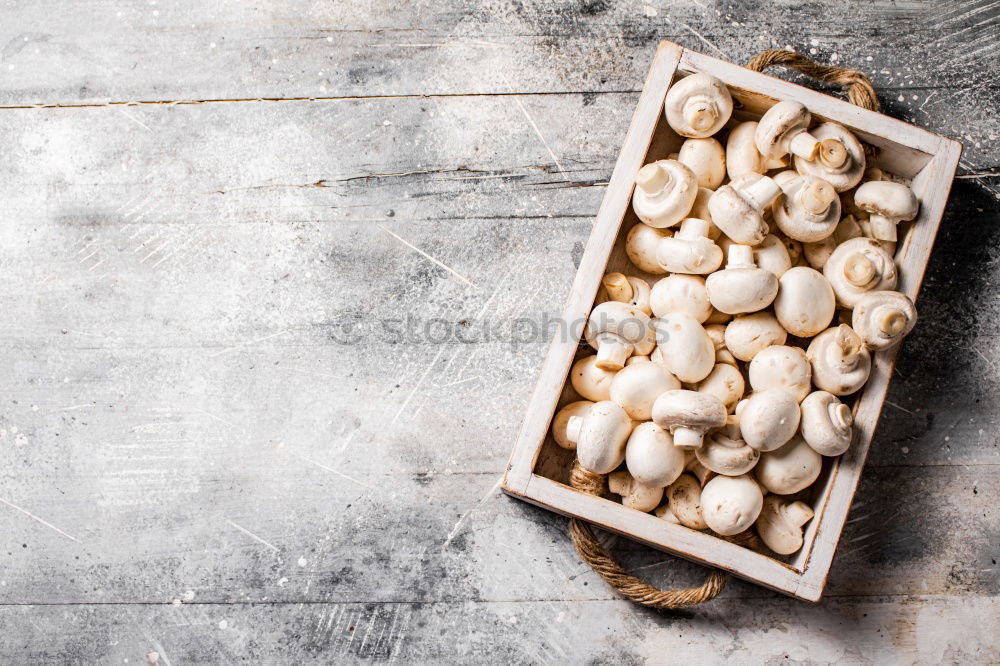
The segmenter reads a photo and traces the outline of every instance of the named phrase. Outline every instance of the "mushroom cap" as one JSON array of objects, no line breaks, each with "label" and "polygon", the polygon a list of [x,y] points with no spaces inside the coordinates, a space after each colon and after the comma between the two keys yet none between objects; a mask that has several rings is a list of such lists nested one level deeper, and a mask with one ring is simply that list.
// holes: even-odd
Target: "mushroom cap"
[{"label": "mushroom cap", "polygon": [[708,528],[703,518],[701,500],[702,486],[696,478],[689,474],[681,474],[674,482],[667,487],[666,494],[669,509],[681,524],[692,529],[700,530]]},{"label": "mushroom cap", "polygon": [[855,305],[852,318],[852,326],[861,337],[868,348],[877,351],[888,349],[899,343],[913,328],[917,319],[917,312],[912,300],[902,293],[893,291],[872,291],[861,297]]},{"label": "mushroom cap", "polygon": [[814,451],[825,456],[835,456],[843,454],[850,447],[853,433],[853,416],[849,407],[841,402],[837,397],[825,391],[820,390],[812,393],[802,402],[800,431],[803,438]]},{"label": "mushroom cap", "polygon": [[729,177],[732,181],[747,173],[762,173],[766,170],[765,160],[756,148],[755,141],[755,134],[758,124],[753,120],[740,123],[731,129],[728,138],[726,148],[726,166]]},{"label": "mushroom cap", "polygon": [[808,243],[803,243],[803,250],[806,260],[812,268],[822,271],[829,258],[838,245],[846,241],[863,235],[861,228],[853,215],[847,215],[841,219],[832,235],[818,242]]},{"label": "mushroom cap", "polygon": [[769,312],[758,312],[753,314],[738,316],[727,325],[725,331],[725,344],[734,357],[742,361],[750,361],[762,350],[773,345],[783,345],[787,339],[787,332],[781,325],[773,314]]},{"label": "mushroom cap", "polygon": [[608,474],[623,462],[625,455],[625,447],[632,428],[632,421],[621,407],[610,401],[600,401],[591,406],[588,412],[583,416],[579,428],[579,435],[576,439],[578,460],[583,468],[596,474]]},{"label": "mushroom cap", "polygon": [[838,303],[847,308],[854,308],[860,298],[870,291],[893,290],[897,283],[898,275],[895,263],[891,255],[882,247],[878,241],[870,238],[859,237],[845,241],[834,250],[824,266],[823,272],[833,289]]},{"label": "mushroom cap", "polygon": [[743,396],[745,389],[745,381],[742,374],[736,366],[726,363],[717,363],[707,377],[697,384],[697,392],[714,396],[723,404],[727,412],[732,412],[736,404]]},{"label": "mushroom cap", "polygon": [[695,73],[675,81],[668,89],[664,104],[664,112],[669,125],[679,135],[691,138],[702,138],[711,136],[721,129],[732,115],[733,103],[729,90],[718,78],[702,73]]},{"label": "mushroom cap", "polygon": [[672,484],[683,473],[685,465],[684,449],[674,446],[672,437],[667,430],[653,422],[644,422],[635,427],[627,442],[625,460],[626,465],[631,475],[638,481],[649,486],[662,488]]},{"label": "mushroom cap", "polygon": [[766,270],[779,279],[793,265],[785,244],[781,238],[773,234],[768,234],[761,243],[753,248],[754,263],[760,268]]},{"label": "mushroom cap", "polygon": [[792,395],[782,389],[771,389],[756,392],[738,405],[737,410],[742,435],[745,442],[759,451],[766,452],[777,449],[790,440],[798,429],[801,414],[798,402]]},{"label": "mushroom cap", "polygon": [[576,449],[576,443],[567,439],[567,425],[570,418],[574,416],[582,417],[587,413],[594,402],[587,400],[581,400],[567,404],[558,411],[553,419],[551,431],[554,440],[561,448],[572,450]]},{"label": "mushroom cap", "polygon": [[763,505],[763,494],[757,483],[749,476],[745,474],[738,476],[716,476],[707,483],[701,493],[702,513],[705,521],[709,528],[723,536],[731,536],[742,532],[749,528],[759,516]]},{"label": "mushroom cap", "polygon": [[768,226],[763,217],[761,210],[757,209],[753,202],[744,197],[740,192],[731,185],[723,185],[715,191],[709,201],[708,206],[714,223],[724,234],[735,242],[751,245],[758,245],[768,234]]},{"label": "mushroom cap", "polygon": [[656,343],[656,332],[648,315],[635,306],[615,301],[608,301],[598,305],[592,310],[585,329],[585,337],[588,343],[598,351],[598,364],[607,369],[621,369],[625,363],[622,357],[621,363],[602,362],[602,346],[609,344],[631,345],[632,349],[625,354],[625,358],[632,354],[649,355]]},{"label": "mushroom cap", "polygon": [[667,273],[656,260],[656,253],[659,241],[663,238],[671,236],[673,231],[665,229],[657,229],[639,221],[630,229],[626,237],[625,250],[629,259],[640,271],[655,275]]},{"label": "mushroom cap", "polygon": [[871,369],[871,354],[865,349],[862,338],[846,324],[825,330],[812,339],[807,349],[806,354],[812,366],[812,380],[816,387],[835,395],[847,395],[860,389],[868,379]]},{"label": "mushroom cap", "polygon": [[652,406],[657,397],[668,390],[680,389],[681,385],[679,381],[658,364],[650,362],[630,365],[617,372],[612,380],[609,393],[611,400],[623,408],[632,420],[645,421],[650,420]]},{"label": "mushroom cap", "polygon": [[708,203],[714,191],[704,187],[699,187],[697,196],[690,212],[689,217],[705,220],[710,225],[706,236],[713,241],[717,243],[723,233],[713,223],[710,210],[708,208]]},{"label": "mushroom cap", "polygon": [[660,359],[671,373],[682,382],[694,383],[703,380],[712,370],[715,363],[715,352],[714,345],[702,326],[692,316],[679,312],[672,312],[656,320],[655,325],[657,340],[657,348],[661,355]]},{"label": "mushroom cap", "polygon": [[759,122],[755,134],[755,142],[758,152],[766,158],[775,158],[789,153],[789,145],[791,137],[798,132],[806,131],[811,121],[811,115],[804,105],[795,101],[787,100],[779,102],[766,111]]},{"label": "mushroom cap", "polygon": [[677,426],[705,431],[725,425],[727,414],[722,402],[717,398],[711,395],[680,389],[665,392],[658,397],[653,406],[652,415],[654,422],[672,432]]},{"label": "mushroom cap", "polygon": [[916,216],[919,209],[919,202],[911,188],[906,185],[889,181],[869,181],[861,185],[854,193],[854,204],[872,214],[881,216],[894,221],[909,220]]},{"label": "mushroom cap", "polygon": [[[839,192],[843,192],[856,186],[865,174],[866,160],[863,147],[855,135],[842,125],[832,122],[824,122],[809,132],[820,142],[820,148],[815,160],[807,160],[799,156],[795,156],[795,169],[800,173],[819,177],[830,183]],[[844,161],[836,167],[826,159],[831,145]]]},{"label": "mushroom cap", "polygon": [[699,462],[708,469],[719,474],[729,476],[737,476],[747,473],[758,463],[760,452],[746,444],[743,439],[734,439],[719,431],[708,437],[702,447],[694,451]]},{"label": "mushroom cap", "polygon": [[668,504],[663,504],[653,512],[655,516],[673,524],[681,524],[679,519],[673,513]]},{"label": "mushroom cap", "polygon": [[638,172],[632,200],[633,210],[642,222],[656,228],[666,228],[674,225],[686,217],[691,209],[698,192],[697,179],[693,171],[685,165],[675,160],[660,160],[644,166]]},{"label": "mushroom cap", "polygon": [[705,279],[701,276],[685,274],[672,274],[657,281],[652,287],[650,297],[650,305],[654,316],[662,317],[672,312],[679,312],[687,314],[700,323],[705,321],[712,313],[712,309],[705,283]]},{"label": "mushroom cap", "polygon": [[785,272],[779,280],[779,290],[774,302],[775,315],[782,327],[792,334],[799,337],[811,337],[828,327],[834,316],[836,304],[833,288],[824,275],[809,267],[797,266]]},{"label": "mushroom cap", "polygon": [[762,510],[755,524],[757,531],[765,545],[778,555],[788,555],[798,551],[803,545],[803,527],[814,515],[812,508],[800,501],[792,501],[777,495],[764,496]]},{"label": "mushroom cap", "polygon": [[640,278],[629,276],[616,272],[604,274],[595,303],[599,304],[610,300],[630,304],[640,309],[647,315],[651,314],[650,301],[650,295],[651,289],[648,283]]},{"label": "mushroom cap", "polygon": [[658,506],[663,496],[663,486],[655,487],[644,484],[636,480],[627,472],[623,470],[612,472],[607,479],[610,492],[621,495],[622,503],[625,507],[644,512],[650,512]]},{"label": "mushroom cap", "polygon": [[589,401],[597,402],[610,399],[610,386],[617,371],[603,369],[597,365],[597,355],[590,355],[579,359],[574,364],[571,370],[570,377],[571,385],[578,394]]},{"label": "mushroom cap", "polygon": [[841,213],[841,203],[836,191],[831,184],[819,177],[811,175],[803,175],[795,178],[783,188],[783,194],[776,199],[772,206],[775,223],[786,236],[802,242],[814,242],[819,241],[833,234],[839,222]]},{"label": "mushroom cap", "polygon": [[811,366],[805,352],[797,347],[774,345],[761,350],[750,362],[748,372],[750,384],[755,391],[764,391],[770,389],[780,389],[789,393],[797,402],[801,402],[810,391],[812,374]]},{"label": "mushroom cap", "polygon": [[712,305],[718,310],[728,314],[740,314],[759,311],[771,304],[778,291],[778,278],[772,273],[754,265],[752,249],[747,246],[735,245],[730,248],[728,265],[724,270],[713,273],[706,278],[706,285]]},{"label": "mushroom cap", "polygon": [[797,435],[779,449],[764,453],[754,470],[757,480],[768,490],[779,495],[786,495],[800,492],[812,484],[818,477],[822,468],[822,456],[811,448],[801,436]]},{"label": "mushroom cap", "polygon": [[686,218],[682,223],[680,231],[672,237],[662,239],[659,244],[656,257],[662,268],[672,273],[695,274],[706,274],[715,271],[721,263],[723,258],[722,250],[707,235],[710,226],[707,221],[697,218]]},{"label": "mushroom cap", "polygon": [[695,174],[700,188],[716,189],[723,181],[726,175],[726,151],[716,138],[706,137],[708,138],[689,138],[684,141],[678,153],[677,160],[691,169]]}]

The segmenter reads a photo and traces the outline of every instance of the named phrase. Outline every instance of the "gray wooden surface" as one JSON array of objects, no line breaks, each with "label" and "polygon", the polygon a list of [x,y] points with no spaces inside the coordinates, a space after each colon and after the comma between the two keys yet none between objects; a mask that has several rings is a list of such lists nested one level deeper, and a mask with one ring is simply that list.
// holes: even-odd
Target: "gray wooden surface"
[{"label": "gray wooden surface", "polygon": [[[220,2],[13,0],[0,7],[0,284],[3,307],[0,431],[0,660],[4,663],[347,663],[360,661],[538,663],[748,662],[983,663],[1000,659],[1000,437],[1000,292],[1000,2],[606,2]],[[908,341],[823,603],[810,606],[738,581],[707,607],[667,616],[620,601],[573,553],[563,519],[499,495],[497,484],[547,344],[524,323],[558,315],[656,44],[662,38],[741,63],[763,48],[787,46],[870,72],[890,114],[964,141],[966,151],[920,300],[922,323]],[[692,584],[705,570],[608,535],[607,541],[623,562],[658,584]]]}]

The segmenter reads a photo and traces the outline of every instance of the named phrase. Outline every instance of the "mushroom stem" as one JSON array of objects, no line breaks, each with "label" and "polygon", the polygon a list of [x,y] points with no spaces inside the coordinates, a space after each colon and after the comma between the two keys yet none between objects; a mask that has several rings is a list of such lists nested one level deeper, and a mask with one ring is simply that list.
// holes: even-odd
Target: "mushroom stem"
[{"label": "mushroom stem", "polygon": [[566,437],[568,441],[577,443],[579,440],[584,420],[582,416],[572,416],[567,420],[566,431]]},{"label": "mushroom stem", "polygon": [[828,407],[831,421],[836,428],[844,430],[853,426],[853,415],[849,406],[839,401],[835,403],[831,403]]},{"label": "mushroom stem", "polygon": [[845,372],[853,370],[862,360],[863,356],[862,352],[863,342],[858,334],[845,323],[838,327],[833,343],[827,347],[826,354],[828,364]]},{"label": "mushroom stem", "polygon": [[690,239],[707,238],[710,228],[709,223],[705,220],[698,218],[691,217],[683,220],[679,230],[675,236],[682,239]]},{"label": "mushroom stem", "polygon": [[744,197],[750,200],[758,211],[761,211],[772,203],[782,191],[779,185],[771,178],[765,176],[740,190]]},{"label": "mushroom stem", "polygon": [[810,161],[814,160],[820,147],[820,141],[807,131],[802,131],[794,136],[789,143],[789,149],[791,153],[804,159]]},{"label": "mushroom stem", "polygon": [[870,284],[877,276],[877,270],[872,260],[862,253],[858,252],[853,254],[845,260],[843,271],[844,278],[851,284],[860,287],[864,287]]},{"label": "mushroom stem", "polygon": [[889,308],[882,308],[877,318],[878,326],[881,332],[888,336],[893,337],[903,331],[906,326],[907,320],[906,314],[897,309]]},{"label": "mushroom stem", "polygon": [[633,344],[613,333],[608,332],[595,337],[598,344],[596,366],[604,370],[619,370],[623,368],[626,360],[631,354],[634,348]]},{"label": "mushroom stem", "polygon": [[847,149],[841,141],[833,138],[821,140],[819,146],[818,159],[827,167],[835,169],[841,167],[847,160],[849,155]]},{"label": "mushroom stem", "polygon": [[787,505],[784,511],[786,516],[790,523],[796,527],[801,527],[814,516],[814,511],[805,503],[801,501],[796,501]]},{"label": "mushroom stem", "polygon": [[734,244],[730,246],[728,256],[726,268],[752,268],[756,267],[753,257],[753,247],[746,245]]},{"label": "mushroom stem", "polygon": [[639,188],[649,195],[654,195],[664,189],[670,181],[670,173],[659,164],[654,162],[643,166],[639,171],[636,177],[636,183]]},{"label": "mushroom stem", "polygon": [[826,182],[820,180],[808,184],[800,188],[797,194],[799,201],[806,211],[813,215],[822,215],[828,211],[831,205],[838,196],[833,186]]},{"label": "mushroom stem", "polygon": [[897,236],[896,222],[879,214],[873,213],[870,216],[870,226],[873,237],[878,240],[896,242]]},{"label": "mushroom stem", "polygon": [[634,291],[626,276],[621,273],[608,273],[602,279],[602,284],[608,295],[611,300],[622,302],[631,302]]},{"label": "mushroom stem", "polygon": [[717,110],[713,102],[705,96],[696,95],[691,97],[685,105],[684,112],[685,119],[690,126],[699,132],[703,132],[710,129],[715,123],[718,116]]},{"label": "mushroom stem", "polygon": [[703,441],[703,432],[699,430],[688,428],[683,426],[679,426],[672,432],[674,445],[683,449],[696,449],[701,448]]}]

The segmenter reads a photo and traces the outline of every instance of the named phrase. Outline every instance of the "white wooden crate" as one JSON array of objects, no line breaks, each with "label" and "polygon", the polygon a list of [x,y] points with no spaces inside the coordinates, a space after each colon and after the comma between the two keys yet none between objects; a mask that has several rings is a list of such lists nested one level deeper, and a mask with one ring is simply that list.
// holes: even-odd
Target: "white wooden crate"
[{"label": "white wooden crate", "polygon": [[[816,91],[689,50],[669,42],[661,42],[654,59],[573,284],[563,315],[564,322],[584,322],[592,307],[602,276],[613,269],[637,275],[624,253],[624,236],[638,220],[629,206],[635,177],[641,166],[677,150],[683,140],[665,122],[662,103],[673,80],[699,71],[718,77],[730,88],[735,104],[734,120],[755,119],[778,100],[794,99],[806,105],[816,121],[832,120],[850,128],[861,140],[879,149],[873,165],[908,180],[922,205],[913,223],[900,225],[896,260],[900,268],[898,290],[916,300],[961,152],[961,143]],[[784,561],[622,506],[618,503],[579,492],[565,483],[573,455],[554,444],[548,431],[554,412],[571,397],[566,382],[581,341],[556,334],[548,351],[502,483],[507,493],[566,515],[577,517],[676,555],[730,572],[737,576],[805,600],[819,601],[890,384],[898,348],[874,354],[870,379],[853,404],[855,418],[854,441],[848,452],[828,463],[816,485],[813,506],[816,515],[807,525],[803,549]]]}]

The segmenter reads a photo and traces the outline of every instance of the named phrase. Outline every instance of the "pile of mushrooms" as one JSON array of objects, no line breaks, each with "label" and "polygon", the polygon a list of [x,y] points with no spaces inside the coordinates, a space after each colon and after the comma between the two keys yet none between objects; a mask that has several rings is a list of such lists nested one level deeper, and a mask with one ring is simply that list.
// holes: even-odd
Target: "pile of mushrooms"
[{"label": "pile of mushrooms", "polygon": [[834,122],[813,123],[808,108],[795,101],[780,101],[756,120],[736,121],[730,92],[718,78],[695,73],[676,81],[666,96],[664,111],[669,126],[684,139],[677,153],[644,165],[636,175],[632,206],[640,221],[629,230],[624,244],[635,274],[609,273],[604,278],[584,334],[592,350],[574,363],[569,380],[579,398],[558,410],[551,427],[556,444],[575,451],[582,468],[608,476],[609,489],[626,506],[689,528],[731,537],[753,528],[772,553],[789,556],[803,546],[803,529],[813,516],[809,488],[820,476],[824,459],[841,455],[852,445],[853,421],[851,404],[871,374],[873,354],[896,346],[917,321],[914,304],[897,290],[898,268],[894,260],[898,225],[916,217],[920,203],[907,184],[867,165],[862,143],[846,128]]}]

